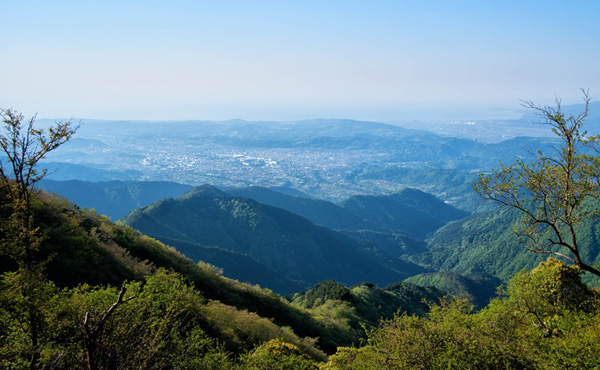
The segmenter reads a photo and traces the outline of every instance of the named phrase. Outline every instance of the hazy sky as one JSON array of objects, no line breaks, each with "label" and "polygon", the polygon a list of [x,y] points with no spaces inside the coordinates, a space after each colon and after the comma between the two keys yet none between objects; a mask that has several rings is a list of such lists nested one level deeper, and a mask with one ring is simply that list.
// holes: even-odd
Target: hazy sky
[{"label": "hazy sky", "polygon": [[600,97],[600,1],[524,1],[423,1],[350,1],[289,1],[176,1],[28,1],[0,0],[0,108],[13,107],[28,114],[37,112],[44,117],[68,117],[143,119],[254,119],[285,120],[338,117],[387,121],[420,118],[477,118],[509,115],[519,108],[519,98],[551,103],[556,93],[565,103],[580,102],[579,87],[590,88],[592,97]]}]

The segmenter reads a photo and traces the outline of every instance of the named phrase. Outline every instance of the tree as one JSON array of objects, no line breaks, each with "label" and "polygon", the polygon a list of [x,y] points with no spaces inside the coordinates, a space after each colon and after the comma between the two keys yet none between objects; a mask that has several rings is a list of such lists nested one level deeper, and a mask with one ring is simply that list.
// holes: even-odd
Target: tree
[{"label": "tree", "polygon": [[86,351],[87,366],[88,370],[94,370],[98,369],[95,355],[97,344],[96,342],[101,335],[106,322],[117,307],[121,304],[134,298],[136,296],[131,296],[125,299],[123,299],[127,287],[123,286],[120,291],[116,300],[103,314],[95,324],[91,323],[90,316],[90,311],[86,312],[82,326],[82,331],[84,335],[84,344]]},{"label": "tree", "polygon": [[30,368],[36,368],[39,356],[40,329],[44,320],[39,305],[42,294],[39,288],[44,286],[43,261],[37,260],[35,255],[44,238],[34,224],[32,208],[32,200],[35,190],[33,186],[46,175],[46,170],[38,170],[38,164],[49,153],[70,139],[78,127],[70,122],[57,122],[46,130],[35,127],[36,116],[26,120],[23,115],[11,109],[0,109],[0,115],[3,125],[0,135],[0,147],[4,156],[0,161],[0,195],[5,197],[0,204],[8,208],[8,216],[2,224],[2,254],[8,255],[18,266],[18,272],[12,277],[13,287],[19,291],[26,303],[27,321],[31,349],[30,360]]},{"label": "tree", "polygon": [[0,160],[0,184],[3,194],[6,198],[6,203],[12,212],[11,234],[18,233],[11,241],[13,247],[8,249],[9,255],[22,267],[30,268],[33,261],[33,253],[37,244],[33,241],[36,231],[33,226],[31,202],[35,184],[41,180],[47,173],[46,169],[38,170],[38,164],[49,153],[70,139],[78,127],[70,122],[59,122],[49,127],[47,131],[34,127],[36,116],[26,120],[23,115],[11,109],[4,110],[0,108],[0,117],[3,123],[3,129],[0,133],[0,145],[2,152],[6,157]]},{"label": "tree", "polygon": [[541,123],[550,127],[552,131],[560,140],[560,146],[553,146],[547,154],[540,150],[533,154],[533,161],[529,163],[522,160],[508,166],[501,164],[500,169],[488,174],[481,174],[473,187],[483,198],[497,202],[501,205],[519,210],[523,216],[520,226],[515,230],[518,236],[523,239],[527,248],[532,252],[555,255],[569,261],[583,270],[600,277],[600,271],[592,265],[592,261],[583,261],[581,246],[578,241],[578,226],[600,214],[598,201],[600,196],[600,158],[597,154],[598,137],[590,137],[583,128],[587,116],[590,99],[588,91],[582,90],[585,104],[582,113],[567,116],[563,111],[560,100],[556,99],[555,106],[541,106],[529,101],[523,101],[522,105],[537,112],[543,119]]}]

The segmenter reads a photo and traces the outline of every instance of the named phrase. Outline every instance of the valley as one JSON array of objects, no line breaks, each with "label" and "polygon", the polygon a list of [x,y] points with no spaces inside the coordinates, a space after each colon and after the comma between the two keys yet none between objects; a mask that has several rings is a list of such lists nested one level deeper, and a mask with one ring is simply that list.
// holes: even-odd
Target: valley
[{"label": "valley", "polygon": [[[347,285],[368,282],[382,286],[414,276],[436,272],[462,274],[452,279],[485,279],[498,282],[470,292],[465,282],[458,291],[483,304],[493,296],[498,285],[520,270],[534,266],[544,257],[528,254],[511,237],[512,219],[501,216],[486,229],[485,217],[505,214],[482,201],[471,187],[478,174],[491,170],[503,158],[530,160],[529,152],[551,146],[555,139],[546,137],[531,138],[519,137],[500,142],[486,143],[448,137],[429,132],[376,123],[347,120],[318,120],[295,122],[251,122],[235,120],[223,122],[193,121],[185,122],[89,121],[80,128],[79,136],[47,158],[52,171],[40,187],[129,225],[177,249],[193,260],[208,262],[223,270],[224,275],[286,295],[307,289],[321,281],[331,279]],[[418,278],[454,292],[454,283],[441,283],[444,279]],[[463,225],[477,225],[479,229],[465,233]],[[97,170],[97,181],[82,181],[94,176]],[[77,179],[77,173],[85,173],[85,178]],[[513,131],[519,124],[507,126]]]},{"label": "valley", "polygon": [[[209,121],[163,122],[85,120],[74,139],[47,157],[45,165],[51,169],[48,179],[101,181],[116,180],[170,181],[197,186],[207,183],[216,186],[242,186],[287,187],[302,191],[316,198],[334,201],[340,201],[353,195],[391,193],[406,187],[418,187],[466,210],[475,209],[477,200],[459,186],[469,184],[477,173],[491,169],[503,158],[527,158],[529,151],[544,148],[554,142],[552,138],[517,138],[499,143],[490,144],[438,135],[434,133],[378,123],[347,120],[321,120],[290,122]],[[440,176],[431,177],[436,171]]]}]

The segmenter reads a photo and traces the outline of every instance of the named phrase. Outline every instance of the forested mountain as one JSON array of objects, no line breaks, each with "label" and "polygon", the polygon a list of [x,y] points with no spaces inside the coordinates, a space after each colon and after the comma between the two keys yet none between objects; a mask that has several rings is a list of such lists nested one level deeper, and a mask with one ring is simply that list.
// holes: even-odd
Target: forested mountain
[{"label": "forested mountain", "polygon": [[394,257],[398,257],[427,251],[427,244],[425,241],[413,238],[403,234],[368,230],[349,231],[345,230],[343,233],[356,238],[367,241],[375,245],[381,250]]},{"label": "forested mountain", "polygon": [[482,308],[486,306],[492,298],[496,297],[496,290],[502,285],[502,281],[498,278],[488,275],[472,275],[466,276],[453,272],[435,272],[416,275],[408,278],[403,282],[423,286],[434,287],[448,295],[467,299],[477,307]]},{"label": "forested mountain", "polygon": [[[331,202],[287,195],[268,189],[260,187],[248,187],[225,190],[231,194],[251,198],[261,203],[284,209],[307,218],[313,223],[334,229],[352,232],[358,236],[358,231],[374,231],[408,235],[417,238],[422,238],[448,222],[465,217],[467,213],[444,203],[435,197],[416,189],[404,189],[397,193],[391,195],[373,196],[353,196],[337,205]],[[378,239],[371,237],[371,241]],[[388,234],[388,239],[393,237]]]},{"label": "forested mountain", "polygon": [[467,213],[442,202],[434,196],[415,189],[405,189],[397,193],[387,196],[354,196],[342,202],[341,206],[357,215],[361,215],[364,219],[377,226],[378,230],[405,234],[417,238],[424,238],[448,222],[466,217]]},{"label": "forested mountain", "polygon": [[194,261],[201,261],[213,265],[220,270],[221,274],[229,278],[270,289],[280,294],[285,295],[300,291],[305,288],[305,284],[290,279],[259,262],[251,256],[237,252],[231,251],[216,247],[207,247],[197,244],[161,237],[161,241],[174,248],[179,252]]},{"label": "forested mountain", "polygon": [[[407,257],[408,260],[418,263],[438,271],[452,271],[467,275],[484,273],[494,276],[506,281],[517,272],[531,269],[541,262],[546,260],[547,256],[542,254],[530,253],[512,230],[517,226],[522,215],[513,209],[503,208],[497,208],[490,211],[474,214],[462,220],[446,225],[436,232],[428,241],[428,251]],[[590,261],[600,261],[600,250],[598,242],[600,238],[600,220],[595,220],[582,224],[578,229],[579,241],[582,251],[582,257]]]},{"label": "forested mountain", "polygon": [[333,279],[349,284],[368,281],[384,285],[424,271],[419,267],[392,257],[367,242],[359,243],[355,239],[323,227],[316,226],[306,219],[281,209],[261,204],[251,199],[231,196],[211,186],[206,185],[197,188],[175,199],[167,199],[135,211],[125,218],[124,222],[157,239],[181,240],[189,244],[212,246],[248,255],[289,279],[312,284],[328,279]]},{"label": "forested mountain", "polygon": [[445,293],[434,287],[422,287],[410,283],[400,282],[394,283],[384,288],[380,288],[370,283],[362,283],[348,288],[334,281],[323,281],[307,291],[294,294],[291,298],[292,303],[308,309],[317,316],[334,317],[340,319],[345,318],[348,325],[358,333],[365,327],[372,327],[377,326],[381,319],[390,319],[399,311],[422,315],[428,311],[428,302],[437,302]]},{"label": "forested mountain", "polygon": [[309,220],[315,224],[338,230],[342,229],[347,230],[370,229],[376,228],[376,225],[370,223],[354,213],[328,201],[321,200],[284,194],[280,192],[262,187],[253,186],[242,188],[229,188],[225,189],[226,192],[235,196],[247,197],[264,204],[283,209],[301,216]]},{"label": "forested mountain", "polygon": [[[125,347],[113,346],[121,334],[132,340],[139,335],[144,341],[152,334],[147,330],[157,330],[164,335],[156,345],[166,345],[183,350],[183,346],[204,343],[187,361],[203,356],[205,361],[216,361],[212,366],[221,366],[266,341],[279,338],[295,345],[300,351],[316,360],[325,360],[323,350],[332,354],[338,346],[356,344],[364,335],[363,325],[377,325],[379,317],[388,317],[398,310],[419,314],[425,313],[426,307],[421,302],[422,298],[437,299],[439,292],[434,289],[424,289],[400,282],[382,290],[371,284],[360,284],[350,289],[353,303],[347,305],[336,298],[321,299],[318,306],[313,298],[310,308],[305,308],[304,297],[316,294],[314,289],[296,296],[296,303],[290,303],[283,298],[266,290],[240,283],[220,275],[216,268],[203,262],[195,264],[173,249],[126,226],[115,224],[91,210],[83,210],[64,200],[41,193],[35,199],[35,219],[45,236],[38,258],[51,257],[44,270],[51,282],[45,294],[53,297],[48,303],[66,305],[60,309],[66,315],[60,323],[62,330],[77,330],[86,310],[103,311],[96,304],[109,306],[118,296],[114,286],[124,285],[134,298],[118,310],[103,336],[103,350],[113,351],[115,363],[136,364],[187,360],[167,356],[166,351],[149,354],[151,350],[136,342]],[[217,260],[228,259],[232,268],[256,269],[273,278],[280,278],[246,256],[204,247],[199,253],[206,256],[212,253]],[[74,358],[61,358],[61,363],[81,366],[84,356],[54,347],[64,339],[53,337],[47,339],[46,355],[50,361],[63,352]],[[0,325],[0,337],[16,322],[6,309],[18,307],[19,302],[5,295],[0,312],[6,318]],[[193,342],[177,342],[177,335],[190,335],[191,328],[169,313],[182,310],[198,331]],[[8,365],[21,352],[7,351],[6,345],[13,343],[12,339],[0,342],[0,364]],[[0,272],[5,273],[17,268],[9,256],[3,254],[0,258]],[[163,320],[171,327],[181,330],[180,334],[160,332],[162,326],[150,328]],[[59,325],[50,314],[57,308],[43,306],[49,325]],[[218,196],[224,195],[215,188],[205,187],[196,190]],[[180,249],[191,248],[196,250],[199,246],[173,241]],[[7,217],[7,207],[2,207],[3,217]],[[73,334],[73,343],[77,343],[79,334]],[[126,355],[127,348],[139,352]],[[187,198],[195,198],[199,194],[192,192]],[[171,308],[162,307],[168,302]],[[9,294],[1,289],[0,294]]]}]

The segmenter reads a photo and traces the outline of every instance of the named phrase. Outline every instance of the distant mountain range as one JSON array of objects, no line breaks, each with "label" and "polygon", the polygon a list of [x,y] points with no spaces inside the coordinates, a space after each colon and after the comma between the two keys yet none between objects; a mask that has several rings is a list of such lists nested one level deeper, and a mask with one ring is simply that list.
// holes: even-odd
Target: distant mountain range
[{"label": "distant mountain range", "polygon": [[250,198],[262,203],[275,207],[281,208],[306,218],[315,224],[338,230],[354,230],[367,228],[368,229],[376,227],[376,225],[371,223],[360,216],[355,214],[351,211],[331,202],[327,201],[284,194],[279,191],[272,190],[264,187],[252,186],[253,187],[235,188],[226,188],[223,190],[232,195]]},{"label": "distant mountain range", "polygon": [[397,193],[388,196],[384,195],[374,196],[353,196],[337,205],[331,202],[287,195],[268,189],[260,187],[249,187],[234,189],[224,189],[231,194],[251,198],[259,202],[288,210],[304,217],[319,225],[338,230],[356,231],[363,230],[377,231],[407,235],[416,238],[423,238],[450,221],[465,217],[469,214],[448,205],[431,195],[416,189],[404,189]]},{"label": "distant mountain range", "polygon": [[479,210],[469,189],[474,174],[496,167],[500,161],[527,160],[530,152],[546,148],[555,143],[555,139],[546,137],[530,138],[516,138],[491,144],[379,123],[337,119],[323,119],[293,122],[275,122],[231,120],[222,122],[210,121],[196,121],[166,122],[85,120],[74,141],[49,154],[44,165],[52,170],[49,179],[100,181],[122,180],[169,181],[193,185],[208,183],[218,186],[241,187],[252,185],[296,189],[313,197],[338,202],[353,195],[393,193],[405,187],[414,187],[432,194],[464,210],[471,211]]}]

